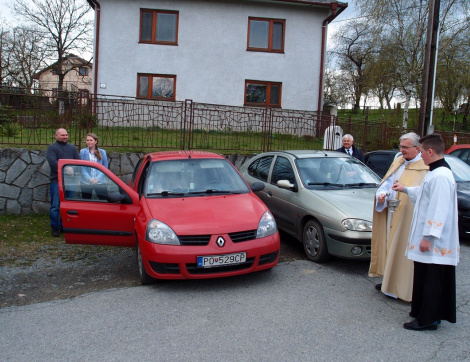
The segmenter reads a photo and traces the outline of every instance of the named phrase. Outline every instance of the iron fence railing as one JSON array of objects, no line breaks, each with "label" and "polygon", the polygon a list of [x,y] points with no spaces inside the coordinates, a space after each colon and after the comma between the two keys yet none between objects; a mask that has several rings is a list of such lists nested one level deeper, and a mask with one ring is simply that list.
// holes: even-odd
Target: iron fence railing
[{"label": "iron fence railing", "polygon": [[[365,152],[378,149],[387,149],[397,147],[399,137],[403,130],[388,127],[385,119],[373,121],[323,115],[319,116],[316,112],[255,107],[242,107],[197,103],[190,100],[170,102],[137,99],[130,97],[91,95],[85,92],[52,92],[48,90],[36,91],[33,95],[20,89],[2,87],[0,91],[0,144],[8,147],[46,146],[55,141],[54,132],[59,127],[65,127],[70,134],[69,141],[80,148],[85,147],[85,135],[92,131],[100,137],[99,146],[107,149],[146,152],[169,149],[189,149],[206,150],[227,154],[247,154],[278,149],[334,149],[340,145],[340,135],[348,133],[354,135],[356,145]],[[453,134],[442,132],[448,146],[453,143]],[[458,133],[459,143],[470,139],[468,134]]]}]

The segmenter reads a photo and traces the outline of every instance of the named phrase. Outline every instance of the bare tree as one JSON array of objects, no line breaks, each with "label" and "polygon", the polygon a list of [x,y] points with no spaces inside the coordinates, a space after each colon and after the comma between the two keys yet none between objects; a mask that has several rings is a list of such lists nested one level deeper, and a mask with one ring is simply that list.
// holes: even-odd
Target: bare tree
[{"label": "bare tree", "polygon": [[63,63],[67,55],[74,52],[81,54],[88,50],[91,44],[91,32],[93,24],[92,20],[87,19],[86,15],[90,8],[85,0],[15,0],[14,7],[14,11],[23,19],[35,25],[44,38],[48,40],[47,49],[55,54],[54,58],[56,70],[59,80],[58,89],[62,90],[65,76],[68,72],[74,69],[73,67],[65,67]]},{"label": "bare tree", "polygon": [[356,20],[340,28],[334,37],[335,50],[331,52],[338,56],[340,69],[344,77],[348,77],[351,85],[352,91],[351,96],[353,103],[353,112],[357,113],[360,108],[360,103],[361,97],[367,93],[367,83],[365,69],[368,62],[372,57],[375,51],[373,43],[373,30],[366,21]]},{"label": "bare tree", "polygon": [[50,54],[42,36],[36,29],[24,26],[18,26],[11,30],[12,35],[11,42],[11,46],[9,50],[10,54],[10,62],[9,66],[10,72],[10,76],[13,82],[20,87],[25,88],[30,91],[33,85],[34,75],[42,68],[46,66],[46,60]]},{"label": "bare tree", "polygon": [[[388,39],[388,42],[394,46],[397,66],[396,81],[400,91],[405,97],[405,109],[403,120],[403,127],[407,128],[407,117],[409,104],[412,97],[418,98],[421,93],[422,81],[422,76],[424,69],[424,56],[427,24],[429,12],[428,1],[422,0],[356,0],[362,15],[366,17],[371,24],[375,24],[380,31],[382,37]],[[457,0],[441,0],[440,22],[441,26],[441,34],[447,32],[457,33],[462,31],[463,27],[455,25],[455,22],[465,24],[466,16],[461,14],[468,14],[468,2]],[[455,26],[450,27],[450,23]]]}]

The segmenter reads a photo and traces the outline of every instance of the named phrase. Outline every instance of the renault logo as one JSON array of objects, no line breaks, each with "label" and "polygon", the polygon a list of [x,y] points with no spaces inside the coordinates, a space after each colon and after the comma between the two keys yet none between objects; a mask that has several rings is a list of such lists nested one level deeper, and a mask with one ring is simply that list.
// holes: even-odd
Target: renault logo
[{"label": "renault logo", "polygon": [[223,237],[220,236],[218,237],[216,242],[219,247],[223,247],[225,245],[225,241]]}]

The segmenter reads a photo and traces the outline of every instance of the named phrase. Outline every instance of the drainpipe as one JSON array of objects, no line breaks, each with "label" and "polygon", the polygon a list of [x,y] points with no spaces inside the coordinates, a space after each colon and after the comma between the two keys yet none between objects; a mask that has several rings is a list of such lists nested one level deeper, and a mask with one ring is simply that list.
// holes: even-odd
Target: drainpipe
[{"label": "drainpipe", "polygon": [[[348,4],[346,3],[340,3],[334,2],[330,4],[332,13],[323,21],[322,28],[321,56],[320,71],[319,84],[318,107],[317,113],[320,117],[322,111],[323,95],[324,72],[324,68],[326,48],[326,38],[327,28],[328,24],[332,22],[337,16],[347,8]],[[338,11],[338,7],[340,8]]]},{"label": "drainpipe", "polygon": [[[97,94],[98,77],[99,59],[99,50],[100,28],[100,5],[97,0],[86,0],[89,4],[94,10],[96,13],[96,21],[95,38],[94,61],[93,68],[94,74],[93,91],[94,97],[96,100]],[[96,107],[96,102],[95,105]]]}]

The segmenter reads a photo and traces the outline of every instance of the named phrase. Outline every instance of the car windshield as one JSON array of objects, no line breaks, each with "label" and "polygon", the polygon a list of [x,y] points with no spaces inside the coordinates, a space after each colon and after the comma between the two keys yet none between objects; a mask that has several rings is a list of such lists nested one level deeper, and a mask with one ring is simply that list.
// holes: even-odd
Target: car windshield
[{"label": "car windshield", "polygon": [[449,165],[453,173],[454,177],[457,182],[470,182],[470,166],[468,165],[463,161],[456,157],[449,156],[445,156],[445,159]]},{"label": "car windshield", "polygon": [[307,188],[342,187],[376,187],[380,182],[380,178],[366,166],[353,158],[339,157],[323,157],[319,158],[314,158],[298,159],[297,163],[299,171],[303,183]]},{"label": "car windshield", "polygon": [[158,161],[152,163],[144,187],[146,197],[196,196],[203,195],[208,195],[248,193],[249,189],[247,185],[242,178],[228,160],[220,159],[184,159],[180,160]]}]

